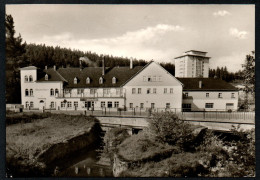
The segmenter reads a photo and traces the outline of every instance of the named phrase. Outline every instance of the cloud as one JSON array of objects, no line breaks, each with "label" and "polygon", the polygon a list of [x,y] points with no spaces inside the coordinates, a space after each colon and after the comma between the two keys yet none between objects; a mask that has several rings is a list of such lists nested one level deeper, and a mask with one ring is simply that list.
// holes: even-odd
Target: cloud
[{"label": "cloud", "polygon": [[213,13],[213,16],[217,17],[221,16],[222,17],[227,15],[231,15],[231,13],[225,10],[220,10],[218,11]]},{"label": "cloud", "polygon": [[66,32],[56,35],[45,35],[37,42],[48,45],[57,46],[55,45],[63,46],[68,48],[77,49],[85,51],[92,51],[101,54],[109,54],[115,56],[120,56],[135,57],[139,59],[143,59],[147,60],[156,59],[154,60],[164,61],[172,59],[172,54],[175,53],[172,47],[164,48],[160,48],[164,43],[164,46],[167,41],[168,36],[170,32],[170,35],[174,35],[174,33],[180,33],[186,30],[185,28],[178,25],[160,24],[155,25],[157,26],[151,26],[141,29],[134,31],[128,31],[123,34],[116,37],[107,38],[87,39],[75,39],[73,34]]},{"label": "cloud", "polygon": [[248,32],[244,31],[240,31],[236,28],[231,28],[230,27],[229,32],[230,35],[239,39],[246,39],[247,37]]}]

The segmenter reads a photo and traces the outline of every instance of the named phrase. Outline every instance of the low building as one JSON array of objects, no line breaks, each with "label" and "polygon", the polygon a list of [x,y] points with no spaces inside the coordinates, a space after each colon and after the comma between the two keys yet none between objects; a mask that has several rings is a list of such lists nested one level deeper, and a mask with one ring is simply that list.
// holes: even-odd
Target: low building
[{"label": "low building", "polygon": [[208,78],[178,78],[183,84],[183,102],[182,107],[184,111],[225,111],[230,110],[235,111],[238,107],[238,91],[235,87],[228,83],[220,79]]}]

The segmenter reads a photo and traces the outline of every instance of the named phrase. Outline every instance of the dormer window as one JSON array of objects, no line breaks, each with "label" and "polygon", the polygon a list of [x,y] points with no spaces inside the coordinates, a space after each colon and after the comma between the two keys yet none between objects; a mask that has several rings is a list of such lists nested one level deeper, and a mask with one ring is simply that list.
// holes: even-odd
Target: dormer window
[{"label": "dormer window", "polygon": [[26,74],[25,78],[25,82],[28,82],[28,76]]},{"label": "dormer window", "polygon": [[29,77],[29,81],[32,82],[33,80],[33,78],[31,74]]},{"label": "dormer window", "polygon": [[114,76],[112,79],[112,84],[116,84],[116,78]]},{"label": "dormer window", "polygon": [[45,75],[45,80],[48,80],[48,74]]},{"label": "dormer window", "polygon": [[74,84],[77,84],[77,78],[75,76],[74,80]]},{"label": "dormer window", "polygon": [[99,84],[103,84],[103,78],[101,76],[99,79]]},{"label": "dormer window", "polygon": [[88,76],[86,79],[86,84],[90,84],[90,78]]}]

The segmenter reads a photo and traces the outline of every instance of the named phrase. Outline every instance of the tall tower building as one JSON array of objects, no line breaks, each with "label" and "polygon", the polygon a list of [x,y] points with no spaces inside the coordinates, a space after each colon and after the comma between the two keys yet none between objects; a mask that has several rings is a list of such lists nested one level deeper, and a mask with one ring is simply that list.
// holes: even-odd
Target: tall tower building
[{"label": "tall tower building", "polygon": [[209,59],[211,58],[206,56],[207,52],[192,50],[188,50],[190,51],[187,51],[182,55],[175,58],[175,77],[199,77],[208,78],[209,76]]}]

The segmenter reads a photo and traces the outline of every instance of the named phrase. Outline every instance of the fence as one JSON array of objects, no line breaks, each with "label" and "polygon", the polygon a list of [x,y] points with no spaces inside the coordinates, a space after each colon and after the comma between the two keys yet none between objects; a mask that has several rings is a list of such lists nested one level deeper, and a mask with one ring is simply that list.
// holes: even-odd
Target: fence
[{"label": "fence", "polygon": [[255,112],[249,112],[243,111],[245,112],[234,111],[230,112],[222,110],[210,111],[200,111],[188,112],[182,109],[174,108],[157,108],[153,109],[147,108],[135,108],[121,109],[107,108],[103,108],[100,110],[92,110],[64,111],[50,110],[46,109],[45,111],[49,111],[55,113],[59,113],[80,114],[98,116],[114,116],[141,117],[148,117],[152,115],[152,113],[161,112],[166,112],[164,111],[175,113],[180,119],[187,120],[203,120],[216,121],[243,122],[254,123],[255,121]]}]

